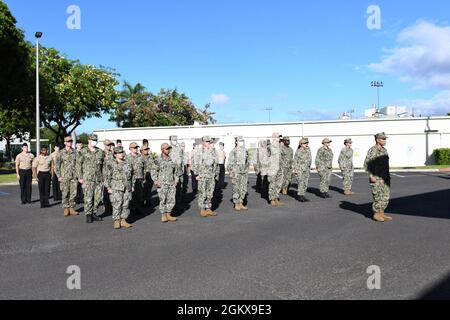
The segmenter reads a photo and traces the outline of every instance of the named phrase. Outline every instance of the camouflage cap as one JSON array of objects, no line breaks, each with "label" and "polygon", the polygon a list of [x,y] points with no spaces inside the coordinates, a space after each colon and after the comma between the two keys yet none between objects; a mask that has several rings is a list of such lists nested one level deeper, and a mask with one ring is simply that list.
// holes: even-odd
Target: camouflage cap
[{"label": "camouflage cap", "polygon": [[147,144],[143,144],[142,148],[141,146],[141,151],[145,151],[150,149],[150,148]]},{"label": "camouflage cap", "polygon": [[284,138],[283,136],[283,141],[290,141],[290,138],[285,136]]},{"label": "camouflage cap", "polygon": [[375,139],[386,139],[388,138],[384,132],[380,132],[382,133],[379,133],[375,135]]},{"label": "camouflage cap", "polygon": [[88,139],[92,141],[98,141],[98,136],[95,134],[91,134]]},{"label": "camouflage cap", "polygon": [[323,139],[322,144],[329,143],[331,143],[333,141],[328,138],[324,138],[326,139]]},{"label": "camouflage cap", "polygon": [[203,142],[211,142],[214,140],[209,136],[203,136],[202,141]]},{"label": "camouflage cap", "polygon": [[272,134],[272,138],[280,138],[280,134],[276,132]]},{"label": "camouflage cap", "polygon": [[345,139],[344,142],[344,144],[347,144],[352,143],[352,139],[350,137],[349,139]]},{"label": "camouflage cap", "polygon": [[68,136],[64,138],[64,142],[73,142],[73,138],[70,136]]},{"label": "camouflage cap", "polygon": [[167,143],[163,143],[161,146],[161,150],[173,149],[172,148],[168,143]]},{"label": "camouflage cap", "polygon": [[130,149],[135,148],[139,148],[139,146],[136,142],[132,142],[129,146]]},{"label": "camouflage cap", "polygon": [[125,152],[122,146],[118,147],[114,147],[114,153],[117,154],[121,153],[125,153]]},{"label": "camouflage cap", "polygon": [[302,138],[299,143],[302,144],[308,144],[309,143],[309,139],[307,138]]},{"label": "camouflage cap", "polygon": [[103,142],[104,146],[109,146],[114,145],[114,142],[113,142],[109,140],[106,140]]},{"label": "camouflage cap", "polygon": [[177,141],[178,139],[177,135],[173,135],[169,137],[169,140],[173,141]]},{"label": "camouflage cap", "polygon": [[236,142],[245,142],[244,138],[241,136],[240,136],[236,138]]}]

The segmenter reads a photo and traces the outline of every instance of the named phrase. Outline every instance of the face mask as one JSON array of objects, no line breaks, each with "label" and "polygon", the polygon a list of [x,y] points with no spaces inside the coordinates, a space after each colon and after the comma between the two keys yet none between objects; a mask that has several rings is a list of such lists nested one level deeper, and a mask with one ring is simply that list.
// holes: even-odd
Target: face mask
[{"label": "face mask", "polygon": [[238,145],[240,147],[244,147],[245,145],[245,143],[243,142],[239,142]]},{"label": "face mask", "polygon": [[91,141],[91,145],[92,147],[96,147],[97,145],[97,141]]}]

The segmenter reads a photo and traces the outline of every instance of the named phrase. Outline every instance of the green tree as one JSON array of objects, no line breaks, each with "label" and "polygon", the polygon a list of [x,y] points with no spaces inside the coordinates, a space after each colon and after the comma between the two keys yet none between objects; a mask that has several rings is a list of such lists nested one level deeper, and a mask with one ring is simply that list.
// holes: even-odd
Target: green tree
[{"label": "green tree", "polygon": [[105,113],[116,106],[117,94],[115,87],[118,83],[116,79],[116,75],[112,70],[101,67],[97,67],[90,65],[85,65],[76,60],[70,60],[62,55],[56,50],[52,48],[42,48],[41,56],[42,58],[40,72],[41,78],[41,120],[44,126],[56,134],[58,144],[62,142],[64,137],[69,135],[86,119],[95,117],[99,118]]}]

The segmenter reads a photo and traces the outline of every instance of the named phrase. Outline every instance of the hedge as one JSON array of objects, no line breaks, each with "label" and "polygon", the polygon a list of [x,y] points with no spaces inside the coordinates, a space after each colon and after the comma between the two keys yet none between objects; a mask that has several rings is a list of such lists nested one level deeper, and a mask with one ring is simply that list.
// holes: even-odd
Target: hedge
[{"label": "hedge", "polygon": [[443,149],[438,149],[434,150],[433,154],[437,165],[450,165],[450,148],[441,148]]}]

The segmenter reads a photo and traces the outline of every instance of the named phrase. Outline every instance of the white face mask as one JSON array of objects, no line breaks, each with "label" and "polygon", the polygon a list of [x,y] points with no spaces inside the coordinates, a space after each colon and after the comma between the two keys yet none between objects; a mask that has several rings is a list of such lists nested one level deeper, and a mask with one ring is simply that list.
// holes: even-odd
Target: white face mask
[{"label": "white face mask", "polygon": [[92,147],[96,147],[97,145],[97,141],[91,141],[91,145]]},{"label": "white face mask", "polygon": [[245,143],[243,142],[238,142],[238,146],[240,147],[244,147],[245,145]]}]

